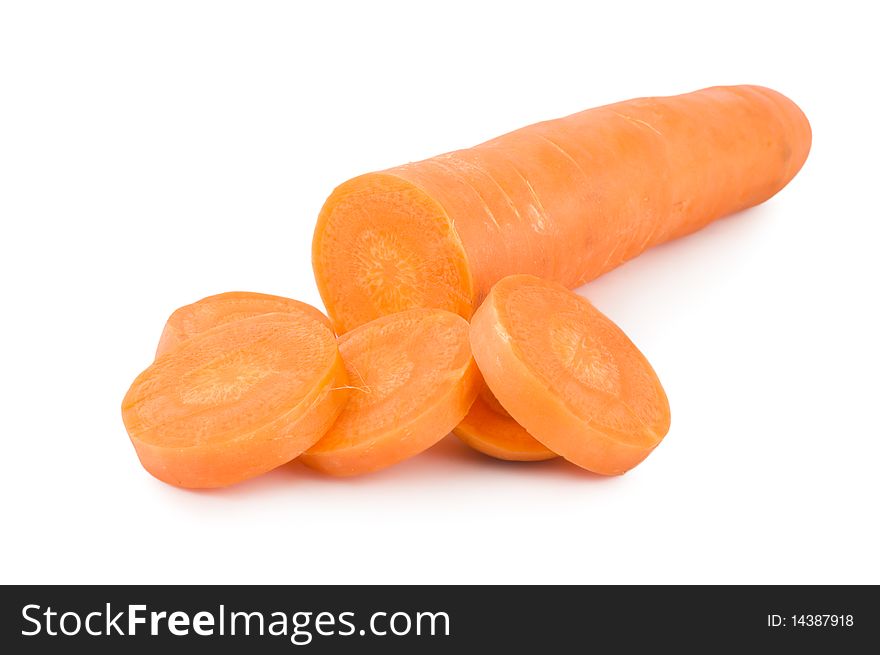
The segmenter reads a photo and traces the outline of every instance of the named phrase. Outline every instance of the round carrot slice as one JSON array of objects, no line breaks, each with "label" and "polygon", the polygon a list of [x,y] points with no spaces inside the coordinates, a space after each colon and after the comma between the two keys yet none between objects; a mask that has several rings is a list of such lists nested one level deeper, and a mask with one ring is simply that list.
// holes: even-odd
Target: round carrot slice
[{"label": "round carrot slice", "polygon": [[331,330],[319,319],[280,313],[268,313],[224,324],[196,335],[159,358],[135,380],[122,402],[123,421],[143,466],[158,479],[176,486],[198,488],[225,486],[261,474],[287,462],[318,441],[338,415],[348,396],[348,379]]},{"label": "round carrot slice", "polygon": [[467,415],[453,430],[454,434],[470,447],[482,453],[499,459],[511,461],[540,461],[554,458],[558,456],[533,437],[520,425],[516,422],[491,393],[484,384],[482,389]]},{"label": "round carrot slice", "polygon": [[352,387],[350,399],[337,420],[321,440],[299,458],[311,468],[341,476],[372,472],[392,465],[424,451],[447,435],[466,414],[479,390],[480,378],[470,350],[467,321],[457,315],[441,309],[414,309],[378,318],[339,337],[339,347]]},{"label": "round carrot slice", "polygon": [[280,312],[306,316],[317,320],[330,327],[330,320],[315,307],[299,301],[279,296],[252,292],[227,292],[204,298],[194,303],[182,307],[173,312],[166,323],[157,348],[156,357],[167,353],[195,335],[222,324],[232,322],[260,314]]},{"label": "round carrot slice", "polygon": [[558,284],[527,275],[513,275],[498,281],[473,317],[470,332],[473,353],[488,386],[512,417],[549,449],[585,469],[608,475],[624,473],[642,461],[660,442],[671,426],[668,399],[650,364],[623,332],[585,299]]}]

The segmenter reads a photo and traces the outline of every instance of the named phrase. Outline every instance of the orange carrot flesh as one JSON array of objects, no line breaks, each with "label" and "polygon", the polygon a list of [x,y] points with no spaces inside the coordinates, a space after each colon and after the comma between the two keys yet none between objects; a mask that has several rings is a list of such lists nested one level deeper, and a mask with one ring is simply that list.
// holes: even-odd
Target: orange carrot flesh
[{"label": "orange carrot flesh", "polygon": [[342,333],[379,316],[415,307],[439,307],[469,318],[494,283],[509,274],[528,273],[575,288],[657,244],[693,231],[722,216],[764,202],[786,185],[802,166],[810,149],[811,135],[808,119],[792,101],[773,90],[755,86],[715,87],[679,96],[634,99],[529,126],[474,147],[356,178],[336,188],[321,210],[314,236],[312,256],[318,286],[336,330]]},{"label": "orange carrot flesh", "polygon": [[303,315],[296,318],[288,313],[269,313],[222,324],[194,336],[158,358],[134,381],[122,404],[123,421],[143,466],[157,478],[172,485],[194,488],[220,487],[242,481],[286,463],[317,442],[339,414],[348,397],[348,379],[332,332],[320,319]]},{"label": "orange carrot flesh", "polygon": [[511,417],[484,385],[467,415],[452,431],[462,441],[475,450],[498,459],[513,461],[540,461],[554,458],[558,456],[533,437]]},{"label": "orange carrot flesh", "polygon": [[166,354],[177,347],[183,342],[194,336],[219,325],[266,313],[288,313],[318,320],[330,328],[330,321],[322,312],[308,304],[296,300],[273,295],[251,292],[227,292],[204,298],[196,302],[177,309],[167,321],[157,348],[156,357]]},{"label": "orange carrot flesh", "polygon": [[466,256],[459,238],[443,208],[436,202],[407,181],[391,175],[375,174],[348,181],[344,195],[339,195],[333,205],[345,219],[344,223],[333,220],[330,230],[320,226],[327,222],[326,206],[322,211],[313,241],[313,260],[318,286],[326,306],[336,308],[334,326],[339,334],[379,317],[415,307],[434,307],[446,309],[464,316],[470,315],[473,292]]},{"label": "orange carrot flesh", "polygon": [[472,319],[470,333],[474,355],[488,387],[514,419],[547,448],[583,468],[605,475],[622,474],[639,463],[658,445],[670,428],[670,413],[667,397],[649,362],[619,328],[582,297],[553,282],[526,275],[514,275],[498,281]]},{"label": "orange carrot flesh", "polygon": [[368,323],[339,337],[339,346],[352,387],[350,399],[337,420],[321,440],[300,457],[300,461],[322,472],[342,476],[372,472],[392,465],[420,453],[445,437],[466,414],[479,390],[480,378],[470,350],[468,323],[458,315],[438,309],[416,309],[387,316]]}]

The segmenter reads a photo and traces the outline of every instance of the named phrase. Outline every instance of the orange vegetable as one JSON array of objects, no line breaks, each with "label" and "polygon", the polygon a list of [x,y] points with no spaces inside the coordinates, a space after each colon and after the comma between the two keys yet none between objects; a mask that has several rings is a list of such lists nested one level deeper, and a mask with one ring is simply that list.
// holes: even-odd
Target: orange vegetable
[{"label": "orange vegetable", "polygon": [[342,333],[379,316],[414,307],[441,307],[469,318],[494,283],[510,273],[530,273],[574,288],[631,258],[650,247],[695,230],[720,217],[767,200],[787,184],[800,169],[810,149],[811,133],[807,118],[793,102],[773,90],[756,86],[713,87],[681,96],[634,99],[526,127],[477,146],[352,179],[336,188],[322,208],[313,239],[313,265],[319,289],[337,332]]},{"label": "orange vegetable", "polygon": [[348,379],[333,334],[323,321],[304,312],[263,314],[219,325],[196,335],[156,359],[133,383],[122,404],[123,421],[143,466],[158,479],[177,486],[198,488],[225,486],[261,474],[287,462],[317,442],[340,412],[348,396]]},{"label": "orange vegetable", "polygon": [[333,475],[352,475],[379,470],[422,452],[446,436],[466,414],[479,390],[480,378],[470,350],[467,322],[459,316],[439,309],[416,309],[379,318],[339,337],[339,346],[353,390],[348,403],[327,434],[299,458],[308,466]]},{"label": "orange vegetable", "polygon": [[484,384],[477,398],[466,416],[453,431],[456,436],[475,450],[499,459],[514,461],[537,461],[551,459],[557,455],[531,436],[527,431],[514,420],[487,388]]},{"label": "orange vegetable", "polygon": [[329,319],[317,309],[303,302],[278,296],[252,292],[228,292],[204,298],[196,302],[177,309],[169,318],[161,335],[156,355],[158,357],[169,352],[191,337],[213,327],[257,315],[276,312],[291,313],[315,319],[330,327]]},{"label": "orange vegetable", "polygon": [[557,283],[526,275],[513,275],[498,281],[473,317],[469,331],[474,355],[488,387],[514,419],[549,449],[583,468],[602,474],[621,474],[638,464],[659,444],[671,425],[668,399],[650,364],[623,332],[585,299]]}]

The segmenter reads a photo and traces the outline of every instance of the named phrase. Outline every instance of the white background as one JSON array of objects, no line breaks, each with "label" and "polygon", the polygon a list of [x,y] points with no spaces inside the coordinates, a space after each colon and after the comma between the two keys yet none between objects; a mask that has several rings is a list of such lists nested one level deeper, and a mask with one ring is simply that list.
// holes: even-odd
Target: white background
[{"label": "white background", "polygon": [[[284,582],[513,582],[878,583],[880,467],[878,319],[878,45],[869,3],[733,2],[478,3],[174,2],[6,2],[0,10],[0,275],[2,282],[2,538],[1,582]],[[671,94],[736,82],[776,87],[799,103],[813,123],[814,149],[801,175],[768,203],[646,254],[581,290],[624,329],[652,361],[672,400],[673,424],[667,439],[643,465],[621,478],[601,479],[561,462],[520,465],[490,461],[449,438],[424,455],[377,475],[345,480],[326,478],[295,464],[226,491],[192,492],[164,486],[141,469],[121,423],[119,404],[133,377],[149,364],[165,318],[175,307],[224,290],[254,290],[291,296],[320,305],[308,260],[313,221],[333,186],[354,175],[470,145],[528,123],[635,96]]]}]

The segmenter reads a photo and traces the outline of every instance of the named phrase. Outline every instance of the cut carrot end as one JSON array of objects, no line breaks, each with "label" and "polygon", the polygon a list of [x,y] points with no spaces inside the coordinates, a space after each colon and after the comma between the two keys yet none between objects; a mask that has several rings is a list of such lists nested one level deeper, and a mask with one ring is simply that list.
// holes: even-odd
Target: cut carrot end
[{"label": "cut carrot end", "polygon": [[318,287],[337,332],[341,334],[378,317],[414,308],[425,307],[445,309],[468,318],[474,309],[473,286],[465,253],[452,222],[440,205],[415,185],[394,175],[377,173],[360,176],[335,189],[320,212],[313,240],[313,266]]},{"label": "cut carrot end", "polygon": [[526,275],[514,275],[497,282],[472,319],[470,334],[474,356],[489,388],[501,404],[524,429],[547,448],[583,468],[606,475],[622,474],[639,463],[656,447],[668,431],[671,419],[667,397],[656,375],[643,355],[618,327],[582,297],[553,282]]},{"label": "cut carrot end", "polygon": [[225,486],[266,472],[293,459],[316,442],[336,419],[348,396],[348,379],[332,333],[325,323],[313,317],[283,313],[269,313],[223,324],[191,337],[155,361],[133,383],[122,404],[123,421],[143,466],[158,479],[176,486],[198,488]]},{"label": "cut carrot end", "polygon": [[300,457],[300,461],[317,470],[334,475],[344,476],[372,472],[392,465],[422,452],[447,435],[466,414],[479,390],[480,378],[470,350],[467,322],[458,315],[440,309],[414,309],[380,318],[344,334],[338,342],[352,388],[350,400],[327,434],[315,445]]},{"label": "cut carrot end", "polygon": [[510,461],[544,461],[558,456],[533,437],[506,412],[488,390],[484,387],[466,416],[456,427],[453,432],[458,438],[474,450],[498,459]]}]

